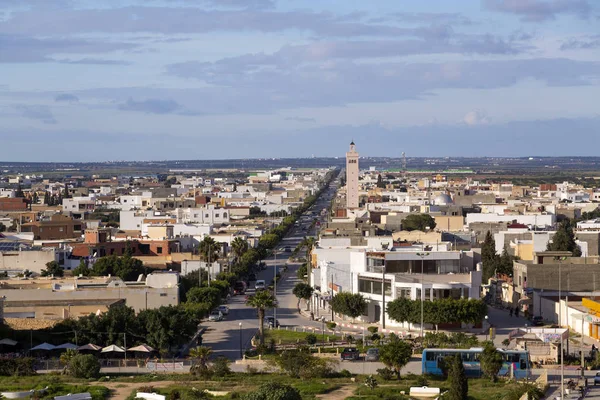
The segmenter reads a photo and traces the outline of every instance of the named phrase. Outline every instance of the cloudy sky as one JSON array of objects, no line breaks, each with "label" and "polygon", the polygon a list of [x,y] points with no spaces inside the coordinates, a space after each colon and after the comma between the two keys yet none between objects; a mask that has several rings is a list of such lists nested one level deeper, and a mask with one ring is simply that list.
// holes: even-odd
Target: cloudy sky
[{"label": "cloudy sky", "polygon": [[0,161],[150,160],[327,156],[342,156],[353,138],[362,155],[398,157],[403,150],[410,156],[461,156],[597,155],[600,131],[600,2],[591,0],[137,0],[0,0]]}]

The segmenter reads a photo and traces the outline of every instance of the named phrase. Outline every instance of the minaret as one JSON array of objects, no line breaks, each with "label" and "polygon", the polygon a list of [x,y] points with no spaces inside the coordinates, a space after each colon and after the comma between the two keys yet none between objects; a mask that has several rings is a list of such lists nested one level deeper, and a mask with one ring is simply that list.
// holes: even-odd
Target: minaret
[{"label": "minaret", "polygon": [[355,144],[352,140],[350,144],[350,150],[346,154],[346,192],[347,208],[358,208],[359,204],[359,190],[358,186],[359,164],[358,165],[359,155],[356,151]]}]

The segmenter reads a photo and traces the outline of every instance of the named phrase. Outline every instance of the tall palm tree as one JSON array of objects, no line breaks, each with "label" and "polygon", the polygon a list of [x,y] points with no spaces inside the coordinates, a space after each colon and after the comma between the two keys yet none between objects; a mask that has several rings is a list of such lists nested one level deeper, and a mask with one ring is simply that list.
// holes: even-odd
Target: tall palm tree
[{"label": "tall palm tree", "polygon": [[312,237],[305,238],[304,245],[306,248],[306,258],[309,263],[310,263],[310,256],[312,251],[316,244],[316,240],[315,237],[310,236]]},{"label": "tall palm tree", "polygon": [[250,296],[246,302],[246,305],[257,309],[257,312],[259,321],[260,343],[262,346],[264,343],[264,323],[265,309],[277,307],[277,303],[273,293],[267,290],[263,290],[258,292],[252,296]]},{"label": "tall palm tree", "polygon": [[191,372],[196,373],[196,374],[205,372],[208,368],[208,360],[213,350],[209,347],[203,346],[199,346],[194,348],[190,349],[189,354],[192,359],[193,359],[193,363],[191,368]]},{"label": "tall palm tree", "polygon": [[232,242],[231,245],[233,253],[235,257],[235,261],[238,262],[241,257],[248,249],[248,243],[244,238],[240,237],[236,237]]},{"label": "tall palm tree", "polygon": [[204,261],[208,261],[210,259],[211,262],[214,262],[218,260],[221,246],[213,238],[209,236],[205,236],[203,240],[199,244],[199,248],[198,246],[199,253]]}]

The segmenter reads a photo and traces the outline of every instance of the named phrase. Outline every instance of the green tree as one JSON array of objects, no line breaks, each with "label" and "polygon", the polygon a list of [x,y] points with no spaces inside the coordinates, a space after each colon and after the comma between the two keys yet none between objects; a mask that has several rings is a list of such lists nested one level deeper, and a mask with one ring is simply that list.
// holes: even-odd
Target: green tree
[{"label": "green tree", "polygon": [[60,355],[59,359],[60,363],[64,365],[63,374],[68,374],[69,372],[68,368],[71,360],[76,356],[78,355],[78,354],[77,350],[69,349],[68,349]]},{"label": "green tree", "polygon": [[331,302],[331,306],[334,312],[347,316],[353,319],[363,314],[367,306],[367,302],[365,298],[360,294],[355,294],[348,292],[342,292],[337,294],[332,298]]},{"label": "green tree", "polygon": [[127,255],[121,257],[114,255],[102,257],[93,263],[92,275],[97,276],[105,276],[109,275],[117,276],[126,281],[136,280],[141,273],[142,275],[145,271],[142,261]]},{"label": "green tree", "polygon": [[0,233],[5,232],[7,228],[6,227],[4,224],[0,223]]},{"label": "green tree", "polygon": [[494,276],[500,262],[500,257],[496,254],[495,241],[490,230],[486,234],[481,250],[481,254],[483,267],[482,276],[482,282],[487,283],[489,279]]},{"label": "green tree", "polygon": [[200,346],[190,350],[189,354],[193,361],[193,363],[190,369],[190,372],[196,375],[205,375],[208,371],[208,362],[209,358],[212,353],[212,349],[208,347],[204,346]]},{"label": "green tree", "polygon": [[264,247],[262,248],[270,249],[274,248],[277,244],[281,238],[277,235],[272,233],[268,233],[262,235],[259,240],[259,246]]},{"label": "green tree", "polygon": [[263,345],[264,343],[264,318],[266,309],[274,308],[277,306],[276,299],[270,291],[262,290],[249,297],[246,303],[249,306],[257,309],[259,324],[260,344]]},{"label": "green tree", "polygon": [[567,251],[572,252],[573,257],[581,257],[581,250],[577,244],[575,240],[575,235],[573,229],[573,225],[569,219],[566,219],[560,223],[558,229],[553,237],[551,242],[549,242],[547,246],[547,250],[552,251]]},{"label": "green tree", "polygon": [[80,354],[73,357],[70,361],[68,367],[69,374],[76,378],[83,378],[87,379],[94,378],[98,377],[100,372],[100,364],[98,360],[94,355],[88,354],[84,355]]},{"label": "green tree", "polygon": [[64,275],[64,269],[59,263],[55,261],[51,261],[51,262],[46,263],[46,269],[41,270],[41,276],[45,277],[50,276],[59,277],[63,277]]},{"label": "green tree", "polygon": [[460,356],[454,356],[444,357],[444,363],[448,371],[448,383],[449,387],[448,396],[448,400],[464,400],[468,398],[468,382],[462,361]]},{"label": "green tree", "polygon": [[306,301],[307,310],[308,308],[309,301],[312,296],[314,290],[309,284],[302,282],[299,283],[294,286],[293,290],[293,294],[298,298],[298,308],[300,308],[300,300],[302,299]]},{"label": "green tree", "polygon": [[213,308],[220,304],[222,298],[220,289],[215,287],[195,287],[186,292],[186,298],[188,303],[204,303],[209,304]]},{"label": "green tree", "polygon": [[[451,299],[449,298],[431,301],[425,301],[423,305],[423,319],[425,323],[437,325],[444,323],[455,323],[459,322],[470,323],[476,323],[481,322],[487,313],[487,306],[483,300],[467,299]],[[394,320],[400,322],[420,323],[421,319],[421,305],[420,300],[412,300],[403,298],[399,298],[392,301],[387,304],[387,312],[389,317]]]},{"label": "green tree", "polygon": [[231,245],[232,251],[234,255],[235,261],[238,262],[244,253],[248,250],[249,246],[247,241],[243,238],[241,237],[237,237],[232,241]]},{"label": "green tree", "polygon": [[402,229],[409,231],[417,230],[422,231],[426,231],[428,228],[432,230],[436,227],[436,223],[433,217],[428,214],[411,214],[402,220]]},{"label": "green tree", "polygon": [[207,262],[210,260],[211,263],[218,260],[220,255],[221,245],[216,242],[213,238],[209,236],[205,236],[203,240],[199,243],[198,250],[200,255],[203,260]]},{"label": "green tree", "polygon": [[289,385],[276,382],[270,382],[263,384],[257,389],[247,394],[243,398],[243,400],[302,400],[302,397],[299,391],[295,388]]},{"label": "green tree", "polygon": [[85,260],[82,257],[78,266],[72,270],[73,277],[74,276],[88,276],[92,274],[92,272],[89,268]]},{"label": "green tree", "polygon": [[401,370],[410,360],[412,353],[412,349],[411,345],[404,341],[403,341],[396,337],[392,337],[389,342],[381,346],[379,351],[380,357],[380,361],[383,362],[386,367],[391,368],[395,372],[398,379],[400,379]]},{"label": "green tree", "polygon": [[502,254],[499,259],[497,270],[497,274],[503,274],[509,276],[513,276],[513,262],[514,258],[509,254],[506,245],[503,250]]},{"label": "green tree", "polygon": [[498,377],[497,375],[502,367],[503,363],[503,359],[502,355],[491,342],[487,342],[481,354],[480,359],[481,368],[484,375],[492,380],[492,382],[496,382]]}]

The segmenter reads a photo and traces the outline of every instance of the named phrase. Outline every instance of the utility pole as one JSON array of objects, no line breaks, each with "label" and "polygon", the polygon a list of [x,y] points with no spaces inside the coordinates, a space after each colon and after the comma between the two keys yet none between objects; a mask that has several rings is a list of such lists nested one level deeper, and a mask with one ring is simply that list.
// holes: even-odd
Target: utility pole
[{"label": "utility pole", "polygon": [[209,288],[210,286],[210,273],[211,255],[211,246],[212,245],[208,244],[208,257],[207,274],[208,279],[207,282]]},{"label": "utility pole", "polygon": [[331,277],[331,292],[332,294],[330,302],[331,308],[331,321],[334,322],[334,312],[332,304],[333,295],[334,287],[334,275],[332,272]]},{"label": "utility pole", "polygon": [[424,258],[430,254],[429,252],[425,253],[419,253],[415,254],[420,257],[422,261],[421,266],[421,292],[420,301],[421,315],[420,334],[421,338],[423,338],[424,322],[424,289],[423,285],[424,281]]},{"label": "utility pole", "polygon": [[382,328],[385,329],[385,312],[386,308],[385,301],[385,269],[386,271],[385,265],[385,261],[384,259],[384,264],[382,267]]},{"label": "utility pole", "polygon": [[[273,274],[274,290],[274,294],[275,302],[277,302],[277,281],[276,277],[277,273],[277,251],[275,248],[274,255],[274,265]],[[277,328],[277,307],[273,307],[274,321],[274,328]]]}]

